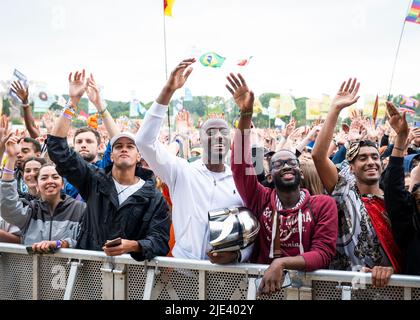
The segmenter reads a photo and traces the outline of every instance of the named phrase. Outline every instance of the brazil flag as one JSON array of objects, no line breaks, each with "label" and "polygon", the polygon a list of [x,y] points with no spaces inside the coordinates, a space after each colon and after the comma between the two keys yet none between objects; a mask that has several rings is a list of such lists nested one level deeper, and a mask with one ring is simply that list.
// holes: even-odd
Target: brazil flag
[{"label": "brazil flag", "polygon": [[208,67],[212,67],[214,68],[221,67],[225,60],[225,58],[213,52],[207,52],[201,56],[199,60],[202,65]]}]

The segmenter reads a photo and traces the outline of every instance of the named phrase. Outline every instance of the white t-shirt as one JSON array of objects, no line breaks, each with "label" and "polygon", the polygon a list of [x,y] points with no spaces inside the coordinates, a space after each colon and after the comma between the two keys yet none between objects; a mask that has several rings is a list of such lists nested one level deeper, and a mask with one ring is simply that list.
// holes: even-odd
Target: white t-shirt
[{"label": "white t-shirt", "polygon": [[119,205],[120,205],[130,196],[140,189],[145,183],[145,181],[141,179],[135,184],[131,185],[124,185],[120,184],[113,178],[117,192],[119,201]]}]

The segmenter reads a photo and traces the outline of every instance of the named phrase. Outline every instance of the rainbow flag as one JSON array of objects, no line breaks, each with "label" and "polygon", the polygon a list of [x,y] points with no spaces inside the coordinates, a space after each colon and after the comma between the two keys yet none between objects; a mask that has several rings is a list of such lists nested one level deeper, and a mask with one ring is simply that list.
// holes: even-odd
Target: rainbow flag
[{"label": "rainbow flag", "polygon": [[213,52],[207,52],[201,56],[199,60],[202,65],[208,67],[212,67],[214,68],[221,67],[225,60],[225,58]]},{"label": "rainbow flag", "polygon": [[408,97],[406,96],[402,95],[399,97],[399,101],[398,103],[400,112],[401,111],[405,111],[411,114],[414,114],[419,105],[419,101],[413,98]]},{"label": "rainbow flag", "polygon": [[420,0],[413,0],[412,3],[410,10],[405,20],[406,21],[415,23],[420,24]]},{"label": "rainbow flag", "polygon": [[174,4],[175,0],[163,0],[164,14],[166,16],[172,16],[172,8]]}]

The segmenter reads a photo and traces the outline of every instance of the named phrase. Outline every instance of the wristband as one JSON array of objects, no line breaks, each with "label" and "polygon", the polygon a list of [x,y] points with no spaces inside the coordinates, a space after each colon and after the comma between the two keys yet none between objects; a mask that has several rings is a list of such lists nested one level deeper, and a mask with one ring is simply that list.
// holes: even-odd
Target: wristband
[{"label": "wristband", "polygon": [[251,111],[249,112],[240,112],[240,116],[251,116],[252,118],[253,112]]},{"label": "wristband", "polygon": [[98,112],[98,113],[102,118],[104,114],[107,110],[107,108],[103,109],[105,110],[99,111]]},{"label": "wristband", "polygon": [[60,240],[56,240],[55,243],[56,249],[62,248],[61,247],[61,241]]},{"label": "wristband", "polygon": [[30,106],[29,103],[24,104],[20,105],[24,108],[28,108]]},{"label": "wristband", "polygon": [[3,173],[14,174],[15,173],[14,170],[11,170],[7,168],[3,168]]}]

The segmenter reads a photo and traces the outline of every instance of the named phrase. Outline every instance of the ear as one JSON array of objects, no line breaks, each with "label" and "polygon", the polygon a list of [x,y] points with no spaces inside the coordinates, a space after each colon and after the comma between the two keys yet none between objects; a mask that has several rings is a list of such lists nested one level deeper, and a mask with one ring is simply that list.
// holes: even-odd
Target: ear
[{"label": "ear", "polygon": [[299,169],[301,177],[301,180],[304,180],[304,175],[302,169]]},{"label": "ear", "polygon": [[270,183],[274,182],[273,181],[273,179],[271,173],[268,173],[266,177],[267,181]]},{"label": "ear", "polygon": [[113,153],[111,150],[110,158],[112,163],[114,163],[114,160]]},{"label": "ear", "polygon": [[353,175],[355,173],[354,169],[354,165],[352,164],[350,164],[350,171]]},{"label": "ear", "polygon": [[37,152],[35,153],[36,157],[40,157],[41,156],[41,152]]}]

